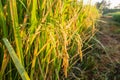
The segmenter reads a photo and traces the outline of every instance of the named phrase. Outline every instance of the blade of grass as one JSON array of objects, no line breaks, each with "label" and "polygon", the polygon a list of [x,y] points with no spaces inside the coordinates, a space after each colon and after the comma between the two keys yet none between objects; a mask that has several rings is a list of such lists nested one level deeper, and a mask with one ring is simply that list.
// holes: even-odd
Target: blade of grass
[{"label": "blade of grass", "polygon": [[39,48],[38,44],[39,45],[39,38],[38,36],[36,42],[37,44],[35,44],[36,49],[35,47],[34,51],[34,55],[32,60],[32,64],[31,69],[30,79],[33,80],[33,75],[35,71],[35,68],[37,56],[36,55],[38,51],[38,46]]},{"label": "blade of grass", "polygon": [[14,63],[16,68],[17,68],[18,71],[21,76],[22,79],[25,80],[30,80],[29,76],[28,75],[20,61],[15,52],[8,40],[7,38],[3,38],[3,40],[5,44],[5,45],[7,48],[9,52],[10,56],[12,59]]},{"label": "blade of grass", "polygon": [[8,34],[6,25],[6,21],[4,15],[2,4],[1,0],[0,1],[0,27],[4,28],[3,29],[3,36],[6,37],[7,37]]},{"label": "blade of grass", "polygon": [[32,0],[32,6],[31,17],[31,21],[30,34],[34,34],[32,33],[34,32],[36,27],[37,27],[37,0],[33,1],[35,0]]},{"label": "blade of grass", "polygon": [[[31,20],[31,25],[29,29],[30,34],[29,35],[30,37],[27,42],[28,44],[28,46],[27,46],[25,54],[27,54],[29,50],[30,49],[33,42],[34,42],[34,38],[35,40],[37,33],[36,35],[35,31],[38,25],[36,24],[38,23],[37,16],[37,0],[33,1],[35,0],[32,0],[32,4],[31,2],[32,6],[31,15],[30,20],[31,18],[30,22]],[[29,43],[30,43],[30,44],[29,45]]]},{"label": "blade of grass", "polygon": [[16,45],[17,50],[17,54],[21,63],[22,63],[23,66],[24,64],[23,54],[22,47],[22,41],[20,35],[19,27],[18,20],[17,8],[16,4],[16,0],[10,0],[10,9],[11,15],[13,26],[14,34]]},{"label": "blade of grass", "polygon": [[[0,27],[2,27],[2,30],[3,30],[3,37],[7,37],[8,36],[7,27],[6,27],[6,20],[4,14],[1,0],[0,0]],[[4,51],[2,55],[5,55],[3,56],[3,60],[1,59],[2,60],[2,65],[0,70],[0,80],[2,80],[3,74],[4,74],[6,68],[9,61],[9,56],[7,54],[6,50],[4,49]],[[1,46],[0,46],[1,47]],[[4,48],[4,47],[3,48]]]},{"label": "blade of grass", "polygon": [[0,71],[0,80],[2,80],[2,78],[6,68],[9,61],[9,56],[6,52],[6,49],[4,52],[4,57],[2,63],[2,65]]}]

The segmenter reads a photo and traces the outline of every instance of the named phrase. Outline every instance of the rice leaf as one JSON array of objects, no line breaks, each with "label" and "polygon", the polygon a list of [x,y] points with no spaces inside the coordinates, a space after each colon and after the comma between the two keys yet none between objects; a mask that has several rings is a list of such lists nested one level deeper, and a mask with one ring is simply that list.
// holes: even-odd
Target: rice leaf
[{"label": "rice leaf", "polygon": [[5,44],[5,45],[7,48],[9,52],[10,56],[12,59],[15,65],[15,66],[17,69],[19,73],[23,80],[30,80],[29,76],[28,75],[20,61],[17,56],[15,52],[7,38],[3,38],[3,40]]},{"label": "rice leaf", "polygon": [[22,41],[20,35],[20,30],[18,22],[18,16],[17,11],[16,0],[10,0],[10,9],[12,21],[13,25],[14,35],[16,44],[17,52],[18,57],[21,63],[24,65],[24,62],[23,59],[24,61],[23,56],[22,45]]},{"label": "rice leaf", "polygon": [[1,0],[0,1],[0,27],[4,28],[3,29],[3,33],[4,35],[2,36],[7,37],[8,33],[7,34],[6,22],[4,15],[2,4]]}]

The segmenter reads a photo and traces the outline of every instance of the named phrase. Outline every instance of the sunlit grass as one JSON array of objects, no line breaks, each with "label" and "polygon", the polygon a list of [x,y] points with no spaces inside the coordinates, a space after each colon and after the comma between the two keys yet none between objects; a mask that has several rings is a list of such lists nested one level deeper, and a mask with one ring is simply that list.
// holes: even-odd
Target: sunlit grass
[{"label": "sunlit grass", "polygon": [[[67,79],[68,73],[70,68],[68,67],[70,66],[69,61],[75,54],[80,54],[78,55],[80,58],[82,62],[83,58],[83,54],[82,49],[84,45],[82,44],[89,41],[94,34],[96,30],[94,25],[97,18],[99,18],[99,14],[97,10],[94,6],[88,5],[83,5],[82,1],[79,2],[75,0],[74,1],[70,0],[35,0],[37,1],[29,0],[5,0],[4,2],[0,3],[0,11],[1,9],[0,16],[1,14],[0,19],[2,22],[2,24],[0,24],[0,34],[2,34],[1,38],[5,37],[4,42],[0,40],[0,44],[2,55],[10,55],[11,59],[12,57],[12,62],[11,60],[6,63],[6,65],[4,65],[4,60],[9,57],[3,58],[2,66],[6,66],[5,67],[3,71],[1,67],[0,74],[1,74],[0,79],[9,79],[10,76],[12,80],[13,79],[21,79],[22,76],[26,76],[24,74],[20,73],[19,68],[16,64],[13,58],[14,55],[11,55],[11,49],[15,52],[18,58],[19,65],[23,66],[23,67],[28,75],[27,77],[30,77],[31,80],[37,79],[42,80],[59,80],[63,74],[64,74]],[[12,45],[12,47],[8,47],[7,44]],[[60,73],[62,71],[64,72],[61,76]],[[18,71],[17,73],[15,67],[16,67]],[[9,42],[7,42],[6,38],[7,38]],[[18,75],[22,75],[21,77]]]}]

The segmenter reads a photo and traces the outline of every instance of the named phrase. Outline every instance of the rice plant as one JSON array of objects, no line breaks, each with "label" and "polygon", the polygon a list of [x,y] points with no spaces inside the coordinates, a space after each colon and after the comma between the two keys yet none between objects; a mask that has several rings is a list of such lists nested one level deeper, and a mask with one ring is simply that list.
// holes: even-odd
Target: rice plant
[{"label": "rice plant", "polygon": [[83,5],[83,1],[71,0],[3,0],[5,1],[0,0],[0,53],[1,51],[0,58],[0,79],[3,80],[8,80],[6,79],[13,80],[20,80],[21,78],[24,80],[36,80],[34,79],[41,80],[58,80],[62,78],[60,77],[67,78],[68,74],[71,68],[70,67],[69,61],[73,59],[76,55],[80,57],[80,58],[82,62],[83,56],[82,49],[84,45],[82,44],[88,42],[94,34],[96,30],[95,27],[95,23],[97,18],[99,18],[99,14],[95,6],[91,6],[90,4],[86,5]]}]

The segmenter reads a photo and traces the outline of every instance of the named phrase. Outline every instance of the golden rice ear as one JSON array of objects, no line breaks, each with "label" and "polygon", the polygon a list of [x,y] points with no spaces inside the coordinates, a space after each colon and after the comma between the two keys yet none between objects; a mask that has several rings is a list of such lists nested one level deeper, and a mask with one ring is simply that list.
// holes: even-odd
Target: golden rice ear
[{"label": "golden rice ear", "polygon": [[67,69],[69,66],[69,55],[67,51],[67,46],[68,44],[67,39],[67,35],[63,30],[62,32],[64,40],[63,44],[64,42],[64,44],[62,48],[62,53],[63,51],[62,58],[63,56],[63,61],[62,65],[65,77],[67,78]]},{"label": "golden rice ear", "polygon": [[63,61],[62,65],[65,77],[67,78],[67,69],[69,66],[69,56],[67,52],[65,50],[65,53],[63,55]]},{"label": "golden rice ear", "polygon": [[80,59],[82,62],[83,58],[82,48],[83,46],[82,40],[80,36],[80,35],[75,36],[77,37],[76,40],[78,48],[77,51],[78,52],[80,56]]}]

